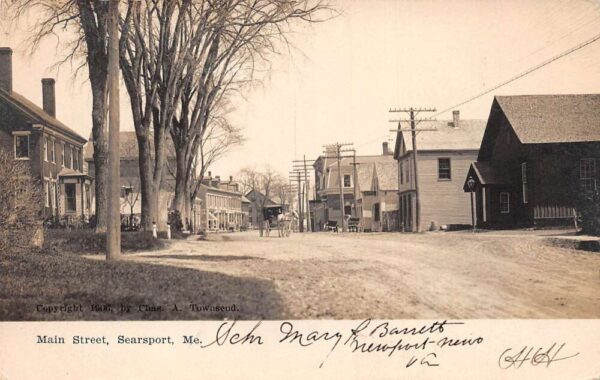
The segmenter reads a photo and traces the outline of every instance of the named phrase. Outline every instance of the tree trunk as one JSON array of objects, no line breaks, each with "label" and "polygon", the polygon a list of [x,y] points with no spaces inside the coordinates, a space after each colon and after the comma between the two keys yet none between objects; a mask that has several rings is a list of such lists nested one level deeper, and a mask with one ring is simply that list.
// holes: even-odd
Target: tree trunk
[{"label": "tree trunk", "polygon": [[186,160],[185,153],[180,149],[176,149],[176,162],[175,195],[173,202],[172,208],[180,212],[183,223],[189,217],[186,199],[189,199],[189,189],[187,179],[188,177],[186,167]]},{"label": "tree trunk", "polygon": [[96,232],[105,232],[107,228],[107,196],[108,174],[108,147],[106,121],[107,103],[107,68],[108,64],[107,47],[107,18],[108,10],[107,6],[101,6],[93,7],[91,2],[78,1],[77,4],[80,16],[79,21],[85,36],[88,68],[88,74],[92,91],[92,132],[94,152],[94,176],[95,196]]},{"label": "tree trunk", "polygon": [[141,208],[142,212],[141,225],[144,230],[151,231],[153,222],[158,223],[158,189],[155,189],[152,179],[152,162],[151,151],[148,139],[148,134],[137,133],[137,138],[139,153],[139,158],[138,158],[140,178],[141,197]]},{"label": "tree trunk", "polygon": [[94,164],[95,208],[96,221],[95,232],[106,232],[107,228],[107,196],[108,174],[108,146],[106,124],[106,77],[104,80],[96,78],[92,82],[93,107],[92,112],[92,132],[94,152],[93,156]]}]

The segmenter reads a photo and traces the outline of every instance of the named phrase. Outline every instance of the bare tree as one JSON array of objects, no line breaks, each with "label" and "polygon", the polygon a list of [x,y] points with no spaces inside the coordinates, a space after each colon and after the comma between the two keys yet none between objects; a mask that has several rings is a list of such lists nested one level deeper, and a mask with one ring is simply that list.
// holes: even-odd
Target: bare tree
[{"label": "bare tree", "polygon": [[96,232],[106,232],[107,221],[106,208],[108,174],[107,159],[108,148],[106,122],[107,100],[107,73],[108,55],[107,51],[108,41],[107,29],[108,21],[108,2],[101,0],[6,0],[5,6],[7,11],[17,20],[28,13],[37,15],[37,21],[30,30],[29,44],[31,51],[35,51],[41,42],[51,36],[58,38],[69,36],[63,43],[67,52],[63,58],[58,64],[69,62],[79,64],[77,71],[87,66],[88,76],[92,92],[92,131],[94,154]]},{"label": "bare tree", "polygon": [[[174,208],[186,214],[185,199],[195,199],[194,190],[190,185],[199,152],[201,157],[206,158],[206,143],[214,139],[215,124],[225,131],[231,131],[232,127],[222,115],[216,116],[216,112],[234,94],[242,90],[243,86],[255,80],[256,66],[267,61],[269,54],[277,53],[279,47],[286,46],[285,34],[290,31],[293,20],[308,22],[315,21],[315,15],[328,8],[319,0],[294,1],[290,0],[230,0],[221,2],[195,1],[190,2],[189,17],[184,20],[186,35],[182,37],[182,44],[188,46],[187,59],[193,62],[189,68],[196,71],[181,71],[179,81],[182,93],[179,105],[170,129],[175,148],[177,163]],[[239,139],[233,140],[224,140],[222,148],[216,148],[210,151],[220,153],[239,143]],[[227,133],[231,137],[238,137],[234,134]],[[205,159],[201,171],[205,170]]]}]

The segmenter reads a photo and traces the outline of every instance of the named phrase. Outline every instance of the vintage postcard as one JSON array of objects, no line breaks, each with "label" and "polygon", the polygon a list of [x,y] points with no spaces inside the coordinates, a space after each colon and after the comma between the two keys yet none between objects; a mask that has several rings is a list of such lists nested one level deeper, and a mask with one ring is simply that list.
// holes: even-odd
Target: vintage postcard
[{"label": "vintage postcard", "polygon": [[600,131],[600,1],[591,0],[0,0],[0,379],[266,379],[600,379]]}]

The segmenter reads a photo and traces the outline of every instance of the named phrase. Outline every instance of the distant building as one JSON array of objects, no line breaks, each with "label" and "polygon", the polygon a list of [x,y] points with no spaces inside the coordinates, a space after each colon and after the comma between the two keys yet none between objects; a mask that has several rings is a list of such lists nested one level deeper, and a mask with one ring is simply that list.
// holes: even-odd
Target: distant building
[{"label": "distant building", "polygon": [[[463,190],[464,179],[472,162],[476,160],[485,127],[485,120],[461,120],[459,111],[453,111],[453,120],[422,123],[419,127],[435,128],[435,131],[427,131],[418,134],[417,139],[418,156],[419,194],[421,217],[420,222],[422,230],[445,225],[467,225],[471,224],[470,198]],[[410,130],[397,132],[394,156],[398,163],[399,213],[399,229],[405,231],[417,231],[416,218],[416,196],[414,169],[414,154]]]},{"label": "distant building", "polygon": [[[335,221],[341,227],[343,216],[361,217],[370,218],[370,212],[367,199],[362,196],[361,191],[371,191],[366,183],[355,185],[355,181],[363,182],[369,175],[370,168],[377,163],[395,163],[387,143],[383,143],[383,150],[381,155],[363,156],[345,157],[340,160],[340,171],[338,175],[338,162],[333,150],[327,151],[325,155],[320,156],[313,164],[315,172],[315,201],[311,202],[313,221],[316,231],[321,230],[328,221]],[[340,205],[340,176],[342,181],[343,205]],[[358,210],[360,198],[361,211]]]},{"label": "distant building", "polygon": [[[136,134],[134,131],[121,131],[119,135],[120,161],[120,185],[121,189],[120,204],[120,210],[123,223],[129,223],[128,218],[133,217],[139,221],[141,217],[142,204],[141,185],[139,170],[139,153]],[[167,225],[168,217],[168,212],[174,197],[175,185],[175,179],[173,174],[165,167],[158,200],[158,218],[157,223],[159,230],[165,230]],[[91,137],[85,147],[85,159],[88,164],[89,175],[93,178],[95,177],[95,170],[93,153],[94,149]],[[175,169],[175,158],[173,153],[168,153],[167,163],[165,165]],[[95,210],[95,202],[92,202],[92,209]],[[92,190],[92,198],[96,195]]]},{"label": "distant building", "polygon": [[462,177],[464,192],[470,192],[467,179],[472,178],[475,182],[474,190],[476,199],[476,222],[478,226],[496,228],[572,223],[576,206],[575,202],[579,194],[597,189],[599,174],[597,166],[600,161],[600,94],[587,95],[542,95],[498,96],[494,98],[476,162],[471,165],[468,173]]},{"label": "distant building", "polygon": [[44,197],[44,214],[46,218],[65,219],[72,221],[79,219],[87,219],[91,214],[91,178],[87,175],[82,153],[86,139],[58,120],[56,114],[55,81],[49,78],[42,79],[42,97],[43,109],[13,90],[12,52],[10,48],[2,47],[0,51],[0,147],[13,155],[15,160],[26,162],[30,168],[33,178],[39,179],[43,187]]},{"label": "distant building", "polygon": [[[289,204],[285,204],[282,200],[278,199],[267,198],[263,193],[257,190],[251,190],[245,194],[245,197],[249,202],[248,208],[249,212],[249,225],[253,228],[258,228],[260,223],[266,219],[275,220],[275,219],[279,213],[289,212]],[[262,215],[261,215],[261,205],[262,207]]]},{"label": "distant building", "polygon": [[199,192],[197,197],[201,205],[199,215],[196,216],[196,223],[200,222],[198,226],[202,231],[213,232],[239,231],[246,228],[249,222],[249,216],[247,211],[243,210],[243,196],[239,189],[239,185],[230,177],[228,182],[224,181],[222,182],[219,176],[212,178],[210,171],[208,177],[203,179]]}]

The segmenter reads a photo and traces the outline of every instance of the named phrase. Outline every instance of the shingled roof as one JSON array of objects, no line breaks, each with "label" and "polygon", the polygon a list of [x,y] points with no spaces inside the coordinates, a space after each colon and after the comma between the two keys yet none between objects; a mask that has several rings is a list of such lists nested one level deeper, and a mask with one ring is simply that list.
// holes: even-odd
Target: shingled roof
[{"label": "shingled roof", "polygon": [[380,190],[398,190],[398,163],[394,161],[392,162],[379,162],[375,163],[375,175],[377,176],[378,186]]},{"label": "shingled roof", "polygon": [[368,191],[372,191],[372,185],[374,170],[374,164],[367,163],[358,165],[357,169],[358,187],[360,192]]},{"label": "shingled roof", "polygon": [[522,144],[600,141],[600,94],[572,94],[570,95],[530,95],[508,96],[496,96],[495,100],[502,110]]},{"label": "shingled roof", "polygon": [[22,95],[14,91],[8,92],[0,88],[0,99],[4,100],[10,105],[29,117],[31,122],[47,125],[51,128],[63,133],[72,138],[73,138],[81,143],[85,143],[86,139],[82,136],[55,118],[51,116],[34,103]]},{"label": "shingled roof", "polygon": [[[419,151],[436,150],[478,150],[486,127],[486,120],[480,119],[461,119],[458,127],[454,127],[451,120],[443,120],[428,122],[423,122],[416,128],[434,128],[436,131],[427,131],[417,134],[417,146]],[[406,146],[406,152],[413,150],[411,131],[402,131],[401,133]],[[403,128],[408,126],[404,124]]]}]

